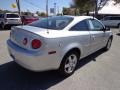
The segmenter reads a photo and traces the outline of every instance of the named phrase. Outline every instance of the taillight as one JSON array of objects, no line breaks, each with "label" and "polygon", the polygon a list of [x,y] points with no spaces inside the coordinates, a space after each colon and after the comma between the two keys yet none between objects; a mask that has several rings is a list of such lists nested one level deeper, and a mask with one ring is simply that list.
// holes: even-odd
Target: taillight
[{"label": "taillight", "polygon": [[36,39],[32,40],[32,43],[31,44],[33,49],[37,49],[41,47],[42,44],[40,40]]},{"label": "taillight", "polygon": [[28,39],[26,38],[23,39],[23,44],[26,45],[27,45],[28,41]]}]

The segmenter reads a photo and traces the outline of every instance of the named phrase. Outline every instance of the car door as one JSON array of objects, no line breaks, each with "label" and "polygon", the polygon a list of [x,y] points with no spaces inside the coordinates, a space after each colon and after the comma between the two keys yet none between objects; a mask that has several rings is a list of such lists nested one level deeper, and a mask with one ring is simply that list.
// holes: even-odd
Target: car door
[{"label": "car door", "polygon": [[80,47],[81,49],[82,47],[82,53],[81,58],[86,56],[86,54],[87,56],[90,50],[90,35],[88,21],[87,19],[82,21],[81,21],[76,24],[75,25],[71,27],[70,32],[71,30],[71,33],[75,35],[74,40],[74,42],[79,43]]},{"label": "car door", "polygon": [[116,27],[118,24],[118,22],[117,17],[114,16],[110,18],[110,24],[112,27]]},{"label": "car door", "polygon": [[116,25],[115,23],[116,23],[114,19],[114,17],[110,16],[106,17],[102,20],[102,21],[106,27],[107,26],[112,27]]},{"label": "car door", "polygon": [[110,18],[111,17],[104,17],[101,21],[103,22],[105,26],[110,26],[111,25]]},{"label": "car door", "polygon": [[114,27],[118,27],[120,23],[120,17],[116,16],[112,19],[114,19],[113,22],[114,24],[113,25]]},{"label": "car door", "polygon": [[105,40],[105,33],[103,29],[105,28],[101,22],[95,19],[90,19],[92,20],[89,20],[90,27],[91,41],[91,52],[94,52],[102,48],[103,47],[104,47],[106,41]]}]

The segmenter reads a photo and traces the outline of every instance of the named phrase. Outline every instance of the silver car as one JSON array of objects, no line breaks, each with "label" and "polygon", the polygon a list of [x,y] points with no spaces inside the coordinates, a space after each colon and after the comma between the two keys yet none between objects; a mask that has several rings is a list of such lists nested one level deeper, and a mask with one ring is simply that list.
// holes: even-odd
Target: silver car
[{"label": "silver car", "polygon": [[80,59],[85,57],[103,48],[106,50],[109,50],[112,42],[113,37],[112,32],[103,25],[100,21],[95,18],[88,16],[58,16],[54,17],[50,17],[42,20],[39,20],[31,24],[24,26],[19,26],[13,27],[10,33],[10,37],[8,41],[7,40],[8,50],[10,55],[14,60],[17,63],[21,66],[29,70],[36,71],[57,70],[64,76],[68,76],[74,73],[77,64]]},{"label": "silver car", "polygon": [[16,13],[6,13],[4,14],[0,14],[0,25],[3,29],[7,27],[5,26],[12,25],[21,25],[22,23],[20,16]]}]

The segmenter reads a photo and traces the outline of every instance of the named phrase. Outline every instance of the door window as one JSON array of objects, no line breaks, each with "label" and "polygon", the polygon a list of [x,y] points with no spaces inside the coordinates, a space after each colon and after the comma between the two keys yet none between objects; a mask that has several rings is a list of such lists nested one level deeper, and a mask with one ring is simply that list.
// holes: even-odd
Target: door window
[{"label": "door window", "polygon": [[104,27],[99,21],[94,19],[95,20],[91,20],[92,24],[93,24],[93,28],[92,31],[101,31],[105,28]]}]

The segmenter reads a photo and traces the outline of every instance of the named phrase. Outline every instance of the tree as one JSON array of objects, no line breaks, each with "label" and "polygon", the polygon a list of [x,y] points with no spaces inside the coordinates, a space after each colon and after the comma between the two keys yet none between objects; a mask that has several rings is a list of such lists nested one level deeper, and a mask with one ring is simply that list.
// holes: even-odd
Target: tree
[{"label": "tree", "polygon": [[72,7],[75,8],[77,9],[75,10],[79,9],[80,11],[80,13],[82,13],[92,10],[95,5],[93,2],[93,0],[92,1],[90,0],[73,0],[73,4]]},{"label": "tree", "polygon": [[42,17],[46,17],[48,15],[44,12],[41,12],[37,11],[36,13],[37,15]]},{"label": "tree", "polygon": [[64,6],[62,13],[63,11],[63,15],[68,15],[69,13],[69,8],[65,8]]},{"label": "tree", "polygon": [[47,16],[46,13],[42,12],[40,14],[41,17],[46,17]]},{"label": "tree", "polygon": [[120,0],[113,0],[117,3],[115,4],[120,3]]},{"label": "tree", "polygon": [[72,6],[76,8],[80,8],[79,9],[81,13],[85,13],[85,12],[89,14],[89,11],[95,11],[95,16],[97,16],[98,10],[104,6],[108,0],[73,0],[73,5]]},{"label": "tree", "polygon": [[13,12],[8,10],[4,10],[0,9],[0,13],[15,13]]}]

